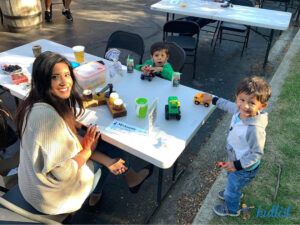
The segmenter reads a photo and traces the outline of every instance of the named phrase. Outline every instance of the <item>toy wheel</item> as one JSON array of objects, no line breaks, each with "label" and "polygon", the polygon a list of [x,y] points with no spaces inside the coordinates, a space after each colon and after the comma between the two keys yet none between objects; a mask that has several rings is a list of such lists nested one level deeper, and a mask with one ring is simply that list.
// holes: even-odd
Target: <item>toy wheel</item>
[{"label": "toy wheel", "polygon": [[205,108],[206,107],[209,107],[209,103],[204,103]]},{"label": "toy wheel", "polygon": [[168,105],[165,105],[165,119],[168,120],[170,119],[169,110],[168,109]]},{"label": "toy wheel", "polygon": [[151,76],[148,80],[149,82],[152,81],[152,77]]},{"label": "toy wheel", "polygon": [[166,120],[169,120],[170,118],[169,112],[168,114],[167,112],[165,116]]},{"label": "toy wheel", "polygon": [[141,79],[144,80],[146,78],[142,75],[141,74]]},{"label": "toy wheel", "polygon": [[195,104],[198,105],[201,103],[199,101],[195,101]]},{"label": "toy wheel", "polygon": [[176,117],[177,120],[180,120],[181,118],[181,114],[177,114]]}]

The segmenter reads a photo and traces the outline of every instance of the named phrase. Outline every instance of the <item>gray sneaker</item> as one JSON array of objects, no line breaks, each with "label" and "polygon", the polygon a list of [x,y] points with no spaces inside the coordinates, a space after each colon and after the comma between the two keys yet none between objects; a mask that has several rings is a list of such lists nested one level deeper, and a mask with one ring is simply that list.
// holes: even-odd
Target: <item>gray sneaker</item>
[{"label": "gray sneaker", "polygon": [[[223,190],[218,193],[218,198],[222,200],[225,200],[224,195],[225,190]],[[243,192],[240,198],[240,199],[244,197],[244,196]]]},{"label": "gray sneaker", "polygon": [[222,204],[214,206],[213,210],[214,210],[215,213],[219,216],[238,216],[240,215],[240,211],[238,210],[237,212],[233,212],[228,209],[226,205],[227,204]]}]

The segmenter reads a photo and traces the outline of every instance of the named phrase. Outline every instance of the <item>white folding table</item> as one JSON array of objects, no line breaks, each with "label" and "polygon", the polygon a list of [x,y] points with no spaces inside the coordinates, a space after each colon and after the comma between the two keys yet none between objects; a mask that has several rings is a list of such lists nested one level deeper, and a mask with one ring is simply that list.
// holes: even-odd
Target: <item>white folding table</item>
[{"label": "white folding table", "polygon": [[185,7],[181,7],[180,1],[172,0],[163,0],[150,6],[152,10],[154,10],[167,13],[167,21],[169,13],[203,18],[246,25],[262,28],[270,29],[270,35],[265,35],[257,31],[252,29],[255,32],[262,36],[268,43],[265,56],[264,62],[264,66],[266,65],[274,34],[274,30],[278,30],[282,31],[288,29],[292,14],[289,12],[278,11],[259,8],[236,5],[232,7],[225,8],[221,7],[221,3],[211,1],[195,0],[185,0]]},{"label": "white folding table", "polygon": [[[124,102],[127,110],[127,116],[118,118],[117,120],[148,131],[148,119],[138,119],[135,113],[135,99],[138,97],[146,97],[149,102],[149,106],[158,97],[158,105],[157,122],[154,130],[146,135],[141,135],[129,133],[123,133],[108,130],[107,127],[112,123],[113,119],[106,105],[97,107],[86,109],[86,113],[82,118],[83,123],[96,123],[102,135],[102,139],[148,162],[153,164],[159,168],[159,177],[157,197],[157,202],[160,203],[161,199],[161,194],[163,170],[169,168],[173,165],[176,169],[176,163],[179,156],[196,133],[213,111],[215,107],[211,105],[207,108],[202,105],[195,105],[193,102],[193,96],[200,91],[181,85],[177,87],[172,87],[172,82],[156,77],[151,82],[140,79],[140,72],[135,70],[134,73],[127,73],[125,66],[123,69],[123,76],[115,79],[113,83],[114,89],[119,95]],[[0,64],[17,64],[21,66],[25,72],[31,73],[33,63],[34,59],[31,47],[38,44],[42,46],[42,51],[53,51],[61,54],[71,61],[75,61],[72,49],[57,43],[43,39],[0,53]],[[167,104],[169,96],[177,96],[180,102],[182,115],[181,120],[165,120],[165,104]],[[0,71],[0,85],[10,90],[12,95],[22,99],[26,96],[29,90],[25,86],[13,85],[9,77]],[[109,64],[105,59],[85,53],[86,62],[102,60]],[[107,82],[111,81],[107,72]]]}]

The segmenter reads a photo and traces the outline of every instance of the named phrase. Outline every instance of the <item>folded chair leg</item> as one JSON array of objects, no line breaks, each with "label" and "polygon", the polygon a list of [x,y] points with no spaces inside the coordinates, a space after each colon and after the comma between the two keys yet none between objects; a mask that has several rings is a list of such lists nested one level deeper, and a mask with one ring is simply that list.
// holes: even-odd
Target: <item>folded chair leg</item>
[{"label": "folded chair leg", "polygon": [[248,28],[246,36],[247,37],[246,42],[246,49],[248,47],[248,43],[250,35],[250,28]]},{"label": "folded chair leg", "polygon": [[246,35],[244,40],[243,47],[241,55],[242,58],[243,54],[244,49],[248,47],[248,43],[250,34],[250,28],[248,28],[247,31]]},{"label": "folded chair leg", "polygon": [[245,43],[244,41],[242,51],[240,57],[244,56],[243,55],[243,54],[245,47]]},{"label": "folded chair leg", "polygon": [[220,25],[220,20],[219,22],[218,20],[217,25],[215,29],[215,33],[214,31],[213,37],[211,43],[211,47],[213,44],[213,42],[215,38],[215,36],[217,32]]},{"label": "folded chair leg", "polygon": [[215,42],[213,50],[214,53],[216,45],[216,44],[218,40],[219,37],[220,39],[219,35],[220,37],[220,30],[222,29],[219,28]]},{"label": "folded chair leg", "polygon": [[244,41],[242,50],[240,58],[241,56],[242,58],[245,47],[247,47],[247,42],[248,42],[247,38],[248,38],[246,34]]},{"label": "folded chair leg", "polygon": [[193,79],[195,79],[196,65],[196,61],[197,51],[197,47],[195,50],[194,60],[193,67]]}]

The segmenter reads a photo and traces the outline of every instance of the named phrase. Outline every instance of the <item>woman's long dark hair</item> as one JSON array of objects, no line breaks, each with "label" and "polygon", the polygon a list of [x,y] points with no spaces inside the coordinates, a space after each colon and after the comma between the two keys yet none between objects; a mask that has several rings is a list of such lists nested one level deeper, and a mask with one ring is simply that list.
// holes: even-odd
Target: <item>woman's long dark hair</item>
[{"label": "woman's long dark hair", "polygon": [[[76,90],[78,90],[77,82],[75,77],[73,71],[72,67],[69,61],[64,57],[56,53],[48,51],[39,55],[35,60],[33,64],[32,74],[31,89],[28,96],[18,107],[16,113],[16,122],[19,136],[21,141],[24,130],[27,124],[27,119],[31,111],[34,104],[39,102],[43,102],[48,104],[54,107],[57,112],[64,120],[74,133],[76,134],[75,124],[76,118],[84,112],[82,101],[79,95]],[[68,99],[61,99],[51,93],[51,77],[53,68],[56,64],[61,62],[65,63],[69,68],[73,83],[70,96]],[[78,104],[79,110],[76,110],[76,103]],[[25,123],[24,128],[23,125],[24,121]]]}]

